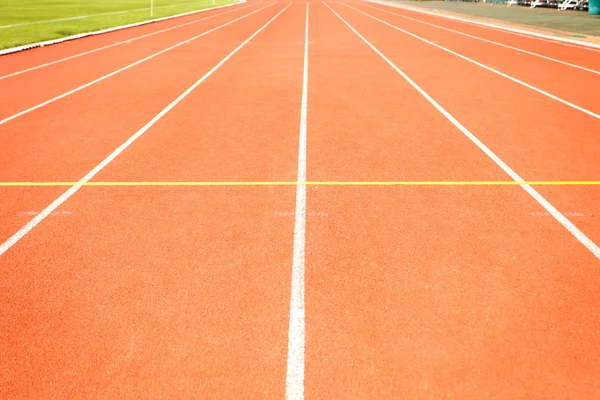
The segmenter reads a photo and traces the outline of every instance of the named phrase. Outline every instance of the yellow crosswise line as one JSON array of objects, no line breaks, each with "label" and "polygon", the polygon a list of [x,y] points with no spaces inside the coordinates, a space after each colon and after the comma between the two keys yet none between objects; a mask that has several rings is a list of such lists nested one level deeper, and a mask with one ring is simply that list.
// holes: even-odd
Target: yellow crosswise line
[{"label": "yellow crosswise line", "polygon": [[46,187],[69,186],[102,186],[100,187],[135,186],[225,186],[294,186],[298,185],[317,186],[489,186],[542,185],[600,185],[600,181],[524,181],[520,182],[516,181],[309,181],[305,182],[287,181],[169,181],[163,182],[159,181],[117,182],[101,182],[86,182],[82,183],[76,182],[0,182],[0,187]]},{"label": "yellow crosswise line", "polygon": [[367,181],[363,182],[306,182],[307,185],[316,185],[357,186],[486,186],[531,185],[600,185],[600,181],[515,181]]}]

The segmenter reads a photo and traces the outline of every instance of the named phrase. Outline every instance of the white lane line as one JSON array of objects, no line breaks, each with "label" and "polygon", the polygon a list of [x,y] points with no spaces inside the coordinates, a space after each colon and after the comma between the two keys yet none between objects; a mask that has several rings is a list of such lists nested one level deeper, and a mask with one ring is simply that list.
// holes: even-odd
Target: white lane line
[{"label": "white lane line", "polygon": [[[0,29],[5,29],[26,26],[49,23],[65,21],[78,20],[101,16],[125,14],[135,12],[146,11],[150,10],[150,7],[136,9],[126,10],[110,12],[93,14],[76,16],[65,18],[45,20],[27,22],[15,24],[7,25],[1,25]],[[194,4],[207,3],[207,0],[202,1],[183,3],[173,5],[153,7],[156,9],[161,8],[171,8],[185,5]]]},{"label": "white lane line", "polygon": [[[306,185],[296,185],[296,202],[294,232],[293,255],[291,288],[287,368],[286,377],[286,400],[302,400],[304,396],[305,341],[305,304],[304,300],[305,288],[305,242],[306,220]],[[309,35],[309,3],[306,2],[306,14],[303,67],[303,79],[301,103],[299,137],[297,182],[306,182],[307,146],[307,118],[308,96],[308,57]]]},{"label": "white lane line", "polygon": [[[365,43],[372,49],[389,65],[398,73],[416,90],[447,119],[466,136],[502,169],[508,175],[515,181],[521,182],[525,180],[520,176],[456,119],[419,86],[371,43],[366,39],[334,10],[330,6],[326,4],[329,9],[347,26]],[[530,195],[583,245],[600,261],[600,248],[540,194],[529,185],[521,185],[522,188]]]},{"label": "white lane line", "polygon": [[406,7],[398,4],[392,4],[376,0],[363,0],[365,1],[391,7],[398,8],[419,13],[426,14],[442,18],[454,20],[470,24],[482,26],[488,28],[526,37],[532,39],[538,39],[560,45],[565,45],[571,47],[575,47],[583,50],[598,51],[600,50],[600,45],[598,44],[585,42],[577,40],[558,37],[526,30],[507,27],[470,19],[447,15],[424,10]]},{"label": "white lane line", "polygon": [[172,102],[151,120],[95,167],[82,178],[78,181],[78,185],[74,185],[55,200],[0,246],[0,256],[1,256],[61,205],[78,191],[82,186],[81,184],[89,181],[155,124],[194,90],[207,79],[234,55],[288,8],[291,4],[291,2],[243,42]]},{"label": "white lane line", "polygon": [[[554,44],[581,50],[593,52],[600,52],[600,48],[586,47],[583,43],[578,44],[574,43],[556,42],[555,40],[549,38],[537,37],[521,33],[507,31],[500,28],[489,26],[491,27],[485,27],[490,30],[512,34],[512,35],[526,38]],[[462,23],[467,24],[476,25],[476,24],[465,21]]]},{"label": "white lane line", "polygon": [[153,32],[114,43],[70,56],[46,63],[11,73],[0,77],[1,80],[39,69],[90,54],[103,50],[127,43],[130,43],[145,38],[197,23],[212,18],[248,8],[250,6],[245,6],[215,14],[189,22]]},{"label": "white lane line", "polygon": [[596,74],[600,75],[600,71],[588,68],[546,56],[533,52],[494,41],[486,39],[459,31],[434,24],[393,12],[369,5],[365,6],[382,12],[394,15],[423,24],[454,33],[467,37],[513,50],[538,57],[544,59],[579,69]]},{"label": "white lane line", "polygon": [[0,51],[0,56],[3,56],[31,49],[53,45],[97,35],[101,35],[131,28],[138,27],[155,23],[183,17],[210,11],[223,8],[232,7],[248,1],[246,0],[234,0],[234,3],[187,12],[177,14],[165,17],[150,19],[125,25],[122,25],[104,29],[82,33],[45,41],[32,43],[20,46],[8,48]]},{"label": "white lane line", "polygon": [[595,118],[600,119],[600,114],[595,113],[587,109],[570,102],[534,86],[511,76],[497,70],[454,51],[412,33],[387,22],[362,11],[344,3],[343,4],[347,7],[352,9],[368,17],[384,24],[392,28],[431,45],[456,56],[478,66],[512,81],[528,88],[550,98],[570,107],[582,112]]},{"label": "white lane line", "polygon": [[1,120],[0,121],[0,125],[4,124],[8,122],[31,112],[82,90],[136,66],[142,63],[183,45],[208,34],[247,17],[275,4],[276,3],[269,3],[269,4],[259,9],[244,15],[226,23],[218,26],[193,37],[162,50],[135,62],[119,69],[94,80],[69,91],[34,106],[15,114]]}]

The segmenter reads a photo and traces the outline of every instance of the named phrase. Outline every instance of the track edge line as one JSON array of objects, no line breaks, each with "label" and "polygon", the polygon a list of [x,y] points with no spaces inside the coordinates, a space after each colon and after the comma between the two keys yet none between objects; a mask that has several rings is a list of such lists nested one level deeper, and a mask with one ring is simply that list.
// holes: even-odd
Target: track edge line
[{"label": "track edge line", "polygon": [[459,21],[496,29],[512,32],[555,41],[578,45],[595,49],[600,49],[600,45],[598,44],[584,42],[572,39],[563,38],[521,29],[506,27],[499,25],[484,22],[471,19],[445,15],[429,11],[417,9],[396,4],[387,3],[377,0],[365,0],[363,1],[373,3],[416,12]]},{"label": "track edge line", "polygon": [[14,47],[2,50],[0,50],[0,56],[3,56],[37,48],[53,45],[84,38],[113,32],[122,30],[146,25],[195,14],[242,4],[247,2],[247,0],[234,0],[233,3],[215,7],[211,7],[199,10],[149,20],[142,21],[135,23],[108,28],[101,30],[81,33],[61,38]]}]

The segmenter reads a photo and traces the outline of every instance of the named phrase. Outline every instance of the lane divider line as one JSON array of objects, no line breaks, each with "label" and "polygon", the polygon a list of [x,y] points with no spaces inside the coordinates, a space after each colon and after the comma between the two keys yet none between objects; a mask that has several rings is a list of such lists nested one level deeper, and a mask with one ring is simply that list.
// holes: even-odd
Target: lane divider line
[{"label": "lane divider line", "polygon": [[[139,36],[124,40],[76,54],[56,60],[28,68],[0,76],[0,80],[23,74],[29,72],[70,60],[83,56],[124,44],[128,44],[135,41],[183,27],[236,11],[245,9],[249,7],[248,5],[242,7],[238,7],[224,12],[218,13],[202,18],[197,19],[189,22],[152,32]],[[215,10],[220,8],[229,7],[247,2],[244,0],[240,0],[239,2],[217,7],[200,10],[196,12]]]},{"label": "lane divider line", "polygon": [[[285,395],[287,400],[304,400],[305,352],[305,252],[306,220],[306,185],[301,184],[296,186],[296,203],[294,225],[293,251],[288,339],[288,351],[286,373],[286,391]],[[305,182],[307,174],[307,124],[308,102],[308,60],[309,38],[309,3],[306,2],[306,13],[303,64],[303,79],[301,101],[299,136],[297,182]]]},{"label": "lane divider line", "polygon": [[61,38],[40,42],[33,43],[16,47],[0,50],[0,56],[7,55],[35,48],[47,46],[84,38],[86,37],[99,35],[136,27],[186,16],[217,9],[234,6],[247,1],[248,0],[239,0],[238,2],[230,4],[193,11],[160,18],[153,19],[125,25],[118,26],[101,30],[89,32],[81,33]]},{"label": "lane divider line", "polygon": [[467,37],[495,45],[513,50],[558,63],[575,68],[599,75],[600,75],[600,71],[567,62],[530,51],[491,40],[483,38],[463,32],[438,25],[400,14],[366,4],[364,5],[366,7],[403,18],[440,29],[458,34]]},{"label": "lane divider line", "polygon": [[256,13],[276,3],[271,3],[259,9],[244,15],[226,23],[218,26],[186,40],[178,43],[144,58],[128,65],[103,76],[48,100],[0,120],[0,125],[4,124],[10,121],[36,110],[84,89],[134,67],[142,63],[165,53],[199,38],[236,22]]},{"label": "lane divider line", "polygon": [[526,37],[532,39],[537,39],[553,43],[559,45],[563,45],[571,47],[578,48],[583,50],[598,51],[600,48],[599,44],[585,42],[577,40],[553,36],[526,30],[513,28],[484,22],[471,19],[458,17],[404,6],[399,4],[394,4],[377,0],[366,0],[364,1],[391,7],[398,8],[409,11],[430,15],[441,18],[454,20],[459,22],[481,26],[491,29]]},{"label": "lane divider line", "polygon": [[526,185],[533,186],[600,186],[600,181],[120,181],[112,182],[93,181],[89,182],[0,182],[0,187],[49,187],[72,186],[109,187],[153,187],[194,186],[301,186],[522,186]]},{"label": "lane divider line", "polygon": [[250,41],[270,24],[286,10],[292,3],[288,3],[285,7],[263,25],[242,43],[231,52],[180,95],[151,120],[95,167],[82,178],[74,185],[61,195],[8,239],[0,245],[0,257],[55,210],[71,197],[97,174],[169,112],[232,57]]},{"label": "lane divider line", "polygon": [[[368,46],[376,53],[401,76],[450,122],[466,136],[498,166],[516,182],[527,182],[511,168],[480,140],[465,127],[438,103],[378,49],[366,39],[334,10],[326,3],[325,5],[351,30]],[[532,197],[583,245],[600,261],[600,248],[567,218],[529,184],[522,184],[521,187]]]},{"label": "lane divider line", "polygon": [[548,92],[511,76],[493,68],[470,58],[424,38],[396,26],[362,11],[351,6],[343,2],[343,5],[383,24],[401,32],[440,49],[462,59],[496,74],[552,99],[595,118],[600,120],[600,115],[592,111],[561,98]]}]

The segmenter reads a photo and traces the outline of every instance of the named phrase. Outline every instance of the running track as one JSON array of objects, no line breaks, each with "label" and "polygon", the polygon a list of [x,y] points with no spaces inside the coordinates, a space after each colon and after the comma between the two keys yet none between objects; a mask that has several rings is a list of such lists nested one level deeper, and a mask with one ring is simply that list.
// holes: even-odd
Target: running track
[{"label": "running track", "polygon": [[[596,399],[600,397],[600,223],[600,187],[596,185],[510,185],[510,181],[596,181],[600,179],[600,51],[529,37],[368,2],[252,2],[12,55],[0,58],[0,192],[0,396],[4,398],[213,398]],[[402,183],[395,185],[358,185],[382,181]]]}]

